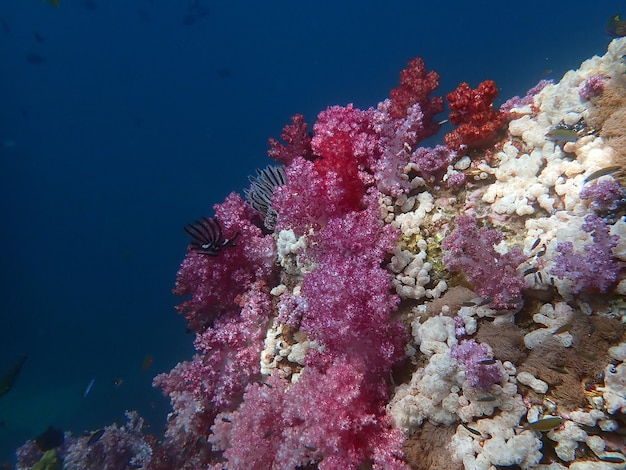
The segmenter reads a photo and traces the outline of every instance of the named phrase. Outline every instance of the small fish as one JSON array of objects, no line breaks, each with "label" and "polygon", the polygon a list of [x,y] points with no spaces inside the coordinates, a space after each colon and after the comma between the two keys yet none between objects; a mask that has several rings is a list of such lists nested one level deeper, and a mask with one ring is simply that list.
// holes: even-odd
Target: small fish
[{"label": "small fish", "polygon": [[589,326],[588,335],[589,338],[595,331],[596,329],[596,326],[592,324],[592,325]]},{"label": "small fish", "polygon": [[223,417],[221,417],[221,420],[224,422],[230,423],[232,422],[229,418]]},{"label": "small fish", "polygon": [[83,390],[82,395],[83,398],[87,398],[86,397],[90,392],[95,382],[95,378],[92,378],[91,380],[86,386]]},{"label": "small fish", "polygon": [[563,418],[559,416],[550,416],[540,419],[537,421],[531,423],[527,423],[524,427],[524,429],[529,429],[542,432],[551,430],[559,426],[563,423]]},{"label": "small fish", "polygon": [[510,305],[515,305],[519,304],[523,302],[523,297],[519,296],[514,298],[506,300],[506,302]]},{"label": "small fish", "polygon": [[[170,412],[167,417],[167,421],[170,422],[178,417],[179,413],[177,412]],[[224,419],[226,418],[221,418]]]},{"label": "small fish", "polygon": [[563,368],[556,366],[548,366],[548,368],[554,371],[564,375],[570,373],[564,368]]},{"label": "small fish", "polygon": [[476,306],[483,306],[493,302],[494,298],[495,297],[489,297],[485,298],[476,303]]},{"label": "small fish", "polygon": [[152,355],[146,355],[143,360],[142,362],[142,366],[141,367],[142,371],[147,371],[152,365],[154,359]]},{"label": "small fish", "polygon": [[304,445],[304,447],[308,450],[312,452],[316,452],[317,450],[317,448],[313,446],[308,445]]},{"label": "small fish", "polygon": [[496,400],[497,398],[494,396],[490,395],[486,395],[478,398],[477,401],[482,402],[491,402]]},{"label": "small fish", "polygon": [[562,142],[576,142],[579,138],[579,134],[574,129],[564,128],[555,128],[546,133],[546,137],[550,139]]},{"label": "small fish", "polygon": [[461,303],[460,306],[465,307],[469,307],[476,306],[476,303],[473,301],[465,301]]},{"label": "small fish", "polygon": [[523,277],[527,276],[527,275],[536,273],[540,270],[539,269],[537,266],[526,269],[523,273]]},{"label": "small fish", "polygon": [[498,310],[492,313],[493,316],[498,316],[505,315],[513,312],[511,311],[513,310],[502,309],[504,310]]},{"label": "small fish", "polygon": [[543,284],[543,278],[540,270],[539,272],[538,270],[537,275],[537,276],[541,284]]},{"label": "small fish", "polygon": [[470,427],[465,423],[461,423],[462,426],[471,433],[475,435],[479,436],[483,435],[479,431],[475,429]]},{"label": "small fish", "polygon": [[545,254],[547,250],[547,247],[544,243],[541,250],[537,252],[536,257],[539,258],[545,255]]},{"label": "small fish", "polygon": [[552,334],[554,334],[554,335],[563,333],[569,331],[569,329],[573,326],[571,322],[567,322],[569,323],[566,323],[557,328]]},{"label": "small fish", "polygon": [[534,242],[532,246],[531,247],[531,251],[535,249],[539,244],[541,242],[541,238],[537,238]]},{"label": "small fish", "polygon": [[265,439],[269,437],[273,434],[274,431],[272,430],[270,430],[266,432],[265,433],[263,437]]},{"label": "small fish", "polygon": [[612,463],[622,463],[626,462],[626,460],[624,457],[616,456],[607,455],[600,457],[600,460],[605,462]]},{"label": "small fish", "polygon": [[477,360],[477,364],[484,365],[490,365],[495,364],[496,360],[495,358],[489,358],[491,359],[486,359],[478,361]]},{"label": "small fish", "polygon": [[259,382],[263,385],[264,385],[269,388],[273,388],[274,387],[270,384],[266,382],[263,381]]},{"label": "small fish", "polygon": [[1,397],[10,391],[18,377],[21,370],[28,356],[22,356],[9,370],[0,377],[0,397]]},{"label": "small fish", "polygon": [[87,446],[91,445],[98,441],[103,435],[105,431],[104,427],[101,429],[97,430],[92,433],[87,441]]},{"label": "small fish", "polygon": [[553,70],[549,68],[543,71],[540,77],[542,79],[552,74],[553,72]]},{"label": "small fish", "polygon": [[608,166],[610,167],[603,168],[592,173],[587,177],[584,179],[585,183],[587,183],[593,180],[601,177],[607,175],[609,175],[621,169],[621,167],[619,166]]},{"label": "small fish", "polygon": [[620,13],[612,17],[607,21],[606,28],[607,33],[613,36],[619,37],[626,36],[626,21],[622,20]]},{"label": "small fish", "polygon": [[115,387],[118,387],[122,385],[123,383],[123,379],[121,378],[115,379],[113,383]]}]

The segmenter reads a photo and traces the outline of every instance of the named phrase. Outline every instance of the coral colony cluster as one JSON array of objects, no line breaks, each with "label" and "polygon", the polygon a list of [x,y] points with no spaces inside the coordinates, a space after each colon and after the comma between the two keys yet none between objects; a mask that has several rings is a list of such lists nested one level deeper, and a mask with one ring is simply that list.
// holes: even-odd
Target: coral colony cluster
[{"label": "coral colony cluster", "polygon": [[[184,298],[178,309],[195,335],[196,356],[153,381],[172,402],[163,439],[142,434],[140,418],[129,412],[128,424],[77,437],[67,434],[64,445],[54,450],[67,468],[226,469],[497,469],[625,469],[626,355],[625,323],[626,199],[623,186],[626,155],[626,39],[616,39],[603,57],[593,57],[555,83],[543,81],[525,97],[512,99],[495,110],[496,84],[487,80],[474,89],[464,83],[447,95],[453,128],[435,148],[417,147],[422,140],[437,133],[445,100],[435,95],[440,77],[415,58],[401,74],[400,86],[374,109],[334,106],[320,113],[310,133],[301,115],[295,115],[278,140],[271,139],[269,155],[279,163],[257,172],[243,198],[234,192],[214,208],[215,214],[186,227],[193,241],[178,273],[174,293]],[[42,457],[31,441],[18,451],[18,468],[30,468]]]}]

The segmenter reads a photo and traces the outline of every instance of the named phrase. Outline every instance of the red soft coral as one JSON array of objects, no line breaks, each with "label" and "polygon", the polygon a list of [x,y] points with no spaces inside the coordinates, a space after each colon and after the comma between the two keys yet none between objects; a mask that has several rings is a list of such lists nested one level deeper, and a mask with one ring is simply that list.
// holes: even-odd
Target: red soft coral
[{"label": "red soft coral", "polygon": [[280,137],[286,143],[284,144],[273,138],[268,139],[270,147],[268,151],[268,156],[285,165],[289,164],[295,157],[300,156],[308,159],[312,157],[311,146],[311,137],[308,132],[308,127],[301,114],[295,114],[291,119],[292,123],[284,126]]},{"label": "red soft coral", "polygon": [[419,140],[433,135],[438,132],[440,125],[434,121],[434,116],[442,112],[444,108],[443,102],[443,98],[438,96],[434,97],[428,97],[438,86],[440,75],[434,71],[427,71],[423,59],[417,57],[408,62],[408,67],[402,70],[400,74],[400,86],[391,90],[390,97],[392,104],[390,111],[391,117],[395,119],[403,118],[407,116],[407,110],[414,104],[418,103],[424,116],[422,134]]},{"label": "red soft coral", "polygon": [[498,94],[495,81],[487,80],[480,83],[476,89],[471,89],[467,83],[462,83],[452,92],[447,95],[450,111],[450,122],[460,127],[445,135],[444,141],[448,147],[458,151],[463,145],[469,148],[479,148],[489,146],[497,140],[499,131],[503,128],[508,119],[507,113],[493,109],[493,102]]}]

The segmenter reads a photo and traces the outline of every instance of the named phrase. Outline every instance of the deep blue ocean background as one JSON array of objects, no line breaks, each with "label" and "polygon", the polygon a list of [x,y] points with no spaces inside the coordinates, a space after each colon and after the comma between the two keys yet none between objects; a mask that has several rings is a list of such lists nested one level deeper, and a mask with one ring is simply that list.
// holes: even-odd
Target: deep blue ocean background
[{"label": "deep blue ocean background", "polygon": [[[611,38],[604,32],[608,17],[626,10],[626,2],[466,1],[431,2],[386,0],[294,2],[274,1],[59,0],[59,8],[37,0],[2,0],[0,12],[0,375],[23,355],[29,356],[12,390],[0,399],[0,462],[12,461],[15,447],[53,425],[76,433],[123,421],[124,409],[137,409],[157,434],[162,430],[169,404],[151,384],[153,376],[193,356],[192,336],[185,333],[185,322],[173,311],[177,300],[170,292],[188,241],[181,227],[204,215],[213,216],[212,206],[232,191],[241,191],[248,185],[247,176],[269,163],[267,137],[278,137],[292,114],[302,112],[311,126],[318,112],[333,104],[369,107],[386,98],[409,59],[419,55],[441,75],[440,94],[448,93],[464,80],[474,87],[483,79],[494,79],[501,90],[498,105],[513,95],[522,95],[542,78],[558,78],[593,54],[603,54]],[[93,390],[83,399],[83,388],[94,378]],[[145,357],[154,359],[145,371]]]}]

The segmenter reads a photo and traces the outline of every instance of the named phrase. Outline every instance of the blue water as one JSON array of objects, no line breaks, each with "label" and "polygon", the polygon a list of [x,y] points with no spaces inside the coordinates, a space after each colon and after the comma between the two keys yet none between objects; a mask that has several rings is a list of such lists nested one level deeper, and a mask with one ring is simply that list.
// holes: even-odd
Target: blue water
[{"label": "blue water", "polygon": [[[13,449],[51,424],[77,433],[123,420],[124,409],[138,409],[157,434],[163,426],[169,403],[150,385],[153,376],[192,356],[192,339],[174,310],[173,282],[188,241],[181,227],[203,215],[213,215],[211,207],[232,190],[242,191],[255,168],[267,166],[267,137],[277,137],[291,115],[300,111],[311,125],[317,113],[329,105],[353,103],[360,107],[375,106],[398,82],[398,72],[417,54],[441,74],[440,95],[467,81],[474,87],[484,79],[496,79],[503,101],[532,87],[540,78],[558,78],[592,54],[603,54],[610,39],[603,30],[608,17],[626,10],[626,2],[610,0],[589,8],[589,2],[501,1],[402,2],[393,0],[292,2],[121,0],[59,0],[59,9],[38,0],[2,0],[0,8],[0,375],[24,354],[29,356],[13,389],[0,399],[0,462],[12,460]],[[96,382],[85,399],[80,395],[92,377]],[[150,369],[141,368],[147,355],[154,358]]]}]

